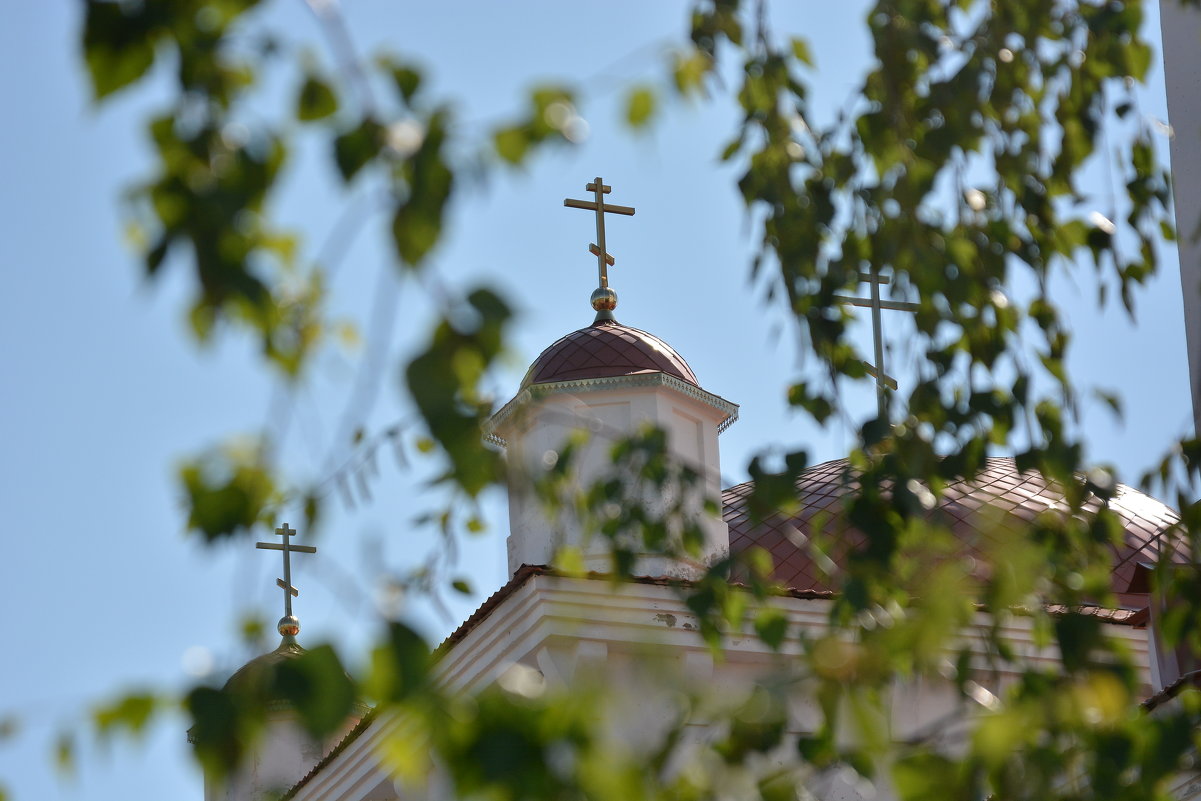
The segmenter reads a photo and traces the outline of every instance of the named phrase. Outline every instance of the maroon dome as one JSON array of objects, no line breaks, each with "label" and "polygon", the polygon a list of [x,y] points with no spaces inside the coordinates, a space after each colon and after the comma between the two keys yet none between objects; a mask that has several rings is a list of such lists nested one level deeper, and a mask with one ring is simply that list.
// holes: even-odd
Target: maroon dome
[{"label": "maroon dome", "polygon": [[683,358],[670,346],[654,335],[610,320],[601,320],[588,327],[568,334],[551,345],[534,361],[522,382],[522,387],[537,384],[654,373],[664,373],[699,387],[699,382]]},{"label": "maroon dome", "polygon": [[[749,481],[723,491],[723,517],[729,526],[731,552],[737,553],[757,545],[769,551],[775,563],[774,578],[792,590],[832,590],[810,552],[799,545],[796,533],[809,534],[818,523],[822,533],[835,539],[844,551],[860,546],[866,537],[848,524],[843,513],[845,500],[859,487],[846,459],[816,465],[803,472],[797,482],[801,511],[790,517],[778,516],[752,526],[747,505],[753,487]],[[975,480],[951,482],[930,517],[948,526],[955,537],[964,543],[969,554],[979,554],[980,546],[1014,531],[1021,531],[1043,511],[1064,506],[1063,497],[1038,471],[1019,472],[1012,458],[991,458]],[[1175,551],[1173,558],[1187,562],[1187,554],[1164,540],[1168,530],[1180,520],[1177,514],[1163,503],[1125,485],[1118,485],[1109,505],[1123,523],[1125,543],[1113,549],[1113,589],[1122,601],[1140,605],[1131,587],[1139,562],[1154,563],[1162,551]],[[1088,503],[1095,508],[1099,502]]]}]

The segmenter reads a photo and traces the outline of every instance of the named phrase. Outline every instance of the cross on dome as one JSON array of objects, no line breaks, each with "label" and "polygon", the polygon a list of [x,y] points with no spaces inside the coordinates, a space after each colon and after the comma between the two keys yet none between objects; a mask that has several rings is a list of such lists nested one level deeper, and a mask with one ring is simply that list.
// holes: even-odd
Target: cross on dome
[{"label": "cross on dome", "polygon": [[885,418],[887,411],[885,388],[897,390],[897,381],[885,371],[881,309],[916,312],[921,308],[918,304],[900,301],[882,300],[880,296],[880,286],[890,282],[890,277],[881,275],[873,268],[871,273],[860,272],[858,276],[860,282],[867,282],[870,286],[870,299],[839,295],[833,296],[837,302],[871,309],[871,317],[875,364],[863,361],[867,373],[875,378],[877,393],[878,417]]},{"label": "cross on dome", "polygon": [[598,265],[598,289],[594,291],[591,297],[591,305],[597,312],[597,321],[614,319],[612,313],[617,304],[617,294],[608,285],[607,266],[614,266],[615,260],[607,251],[604,214],[611,213],[632,217],[635,213],[635,208],[605,203],[603,195],[611,193],[611,187],[604,184],[602,178],[598,176],[595,181],[587,184],[586,190],[594,193],[594,200],[588,201],[566,198],[563,206],[594,211],[596,222],[597,243],[590,243],[588,251],[597,257]]},{"label": "cross on dome", "polygon": [[256,542],[256,548],[261,549],[283,551],[283,566],[284,578],[275,580],[277,585],[284,590],[284,601],[285,613],[279,622],[278,629],[282,636],[295,636],[299,631],[299,620],[293,615],[291,602],[292,598],[298,596],[298,590],[291,584],[290,556],[291,552],[308,553],[316,553],[317,549],[313,546],[291,545],[289,538],[297,533],[285,522],[282,527],[276,529],[275,533],[283,538],[282,544],[262,542]]}]

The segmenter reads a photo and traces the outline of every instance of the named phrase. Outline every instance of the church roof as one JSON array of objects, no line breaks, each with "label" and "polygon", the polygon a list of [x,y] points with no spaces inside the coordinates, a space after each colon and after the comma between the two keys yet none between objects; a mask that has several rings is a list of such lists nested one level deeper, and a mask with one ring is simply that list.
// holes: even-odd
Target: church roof
[{"label": "church roof", "polygon": [[304,655],[307,651],[297,643],[294,637],[285,635],[276,649],[254,658],[232,674],[225,684],[225,689],[248,689],[257,683],[268,681],[275,667],[281,663]]},{"label": "church roof", "polygon": [[[284,635],[279,646],[275,649],[252,659],[232,674],[223,686],[223,690],[242,695],[270,694],[270,685],[275,667],[285,661],[303,656],[307,651],[297,643],[293,636]],[[269,698],[268,707],[274,709],[288,706],[278,698]],[[195,744],[194,729],[190,727],[187,732],[188,742]]]},{"label": "church roof", "polygon": [[614,321],[602,319],[585,328],[569,333],[545,349],[530,367],[521,384],[522,388],[537,384],[653,373],[659,372],[667,374],[699,387],[698,380],[684,359],[668,344],[652,334]]},{"label": "church roof", "polygon": [[[858,491],[858,481],[845,458],[816,465],[803,472],[796,483],[802,509],[793,516],[777,516],[753,525],[747,503],[754,487],[750,481],[723,491],[723,517],[729,526],[731,552],[740,552],[757,545],[769,551],[775,564],[774,578],[792,590],[833,590],[802,538],[816,528],[835,539],[844,552],[864,544],[867,537],[850,525],[843,513],[848,498]],[[975,480],[951,482],[929,517],[947,526],[955,537],[967,545],[969,556],[987,545],[1024,530],[1043,512],[1066,508],[1062,494],[1037,471],[1018,472],[1013,458],[990,458]],[[1109,505],[1124,526],[1124,544],[1113,547],[1113,589],[1120,597],[1132,592],[1131,585],[1140,563],[1154,563],[1163,550],[1175,550],[1175,544],[1165,543],[1166,535],[1179,521],[1178,515],[1164,504],[1128,486],[1118,485]],[[1093,499],[1085,507],[1098,508],[1101,501]],[[1173,553],[1173,557],[1187,559],[1187,554]]]}]

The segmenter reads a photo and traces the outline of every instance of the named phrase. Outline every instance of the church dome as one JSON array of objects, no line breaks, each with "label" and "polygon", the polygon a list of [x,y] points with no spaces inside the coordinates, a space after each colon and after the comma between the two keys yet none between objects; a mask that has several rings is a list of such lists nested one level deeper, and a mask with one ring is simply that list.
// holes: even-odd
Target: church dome
[{"label": "church dome", "polygon": [[[244,699],[251,698],[265,699],[268,709],[286,709],[291,706],[274,691],[273,682],[276,669],[283,662],[303,656],[307,651],[296,642],[294,636],[284,635],[279,646],[274,650],[253,658],[230,676],[223,686],[222,691]],[[188,743],[196,744],[195,725],[187,730]]]},{"label": "church dome", "polygon": [[276,669],[281,663],[303,656],[307,651],[297,643],[296,636],[300,630],[299,619],[287,613],[277,624],[277,629],[281,636],[281,642],[275,650],[261,655],[253,659],[232,674],[225,684],[224,690],[268,692]]},{"label": "church dome", "polygon": [[226,690],[251,690],[269,683],[276,667],[283,662],[303,656],[306,652],[293,637],[285,636],[278,647],[274,650],[254,658],[231,675],[224,686]]},{"label": "church dome", "polygon": [[[816,465],[803,472],[796,483],[802,509],[793,516],[775,516],[754,526],[747,505],[753,486],[749,481],[723,491],[723,517],[729,527],[731,553],[738,553],[757,545],[772,554],[775,579],[790,589],[804,591],[834,590],[797,534],[811,534],[818,525],[821,533],[834,539],[843,552],[830,555],[836,560],[866,541],[865,534],[851,526],[844,513],[846,500],[858,490],[858,482],[846,458]],[[967,555],[979,555],[983,546],[1026,528],[1040,513],[1064,507],[1063,495],[1037,471],[1018,472],[1013,458],[990,458],[974,481],[952,481],[929,517],[945,525],[966,547]],[[1118,515],[1124,530],[1124,544],[1113,547],[1113,571],[1112,588],[1122,602],[1145,606],[1145,589],[1132,586],[1140,563],[1154,563],[1164,551],[1173,552],[1173,559],[1187,561],[1187,555],[1165,540],[1171,528],[1180,522],[1177,514],[1164,504],[1128,486],[1118,485],[1108,507]],[[1092,499],[1086,506],[1098,509],[1100,502]]]},{"label": "church dome", "polygon": [[669,345],[654,335],[609,319],[601,319],[589,326],[566,335],[545,349],[530,367],[521,384],[522,388],[537,384],[655,373],[664,373],[699,387],[698,380],[684,359]]}]

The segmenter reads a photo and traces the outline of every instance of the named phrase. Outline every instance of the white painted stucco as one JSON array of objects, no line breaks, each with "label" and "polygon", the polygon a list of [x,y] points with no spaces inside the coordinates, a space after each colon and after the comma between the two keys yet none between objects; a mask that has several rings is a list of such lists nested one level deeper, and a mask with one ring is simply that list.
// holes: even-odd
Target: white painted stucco
[{"label": "white painted stucco", "polygon": [[[787,709],[791,736],[814,731],[819,719],[811,682],[790,666],[800,649],[794,644],[775,654],[751,633],[729,635],[717,661],[698,633],[696,621],[675,589],[660,584],[636,583],[614,587],[608,580],[535,574],[519,585],[443,655],[438,668],[443,681],[454,689],[474,693],[496,682],[515,665],[538,672],[550,687],[572,688],[600,680],[612,695],[602,727],[633,748],[652,745],[670,719],[672,701],[684,691],[710,696],[715,708],[730,708],[747,697],[756,683],[767,679],[796,681]],[[434,778],[431,785],[399,793],[380,767],[379,753],[404,722],[384,716],[374,722],[295,794],[296,801],[383,801],[391,798],[447,798],[444,779]],[[942,746],[953,751],[971,717],[981,709],[946,682],[925,680],[896,684],[881,726],[894,741],[935,731]],[[771,603],[785,611],[791,626],[814,638],[825,632],[830,601],[820,598],[779,597]],[[1037,646],[1029,619],[1014,615],[1001,629],[1016,652],[1031,663],[1059,664],[1054,649]],[[867,798],[852,778],[836,772],[813,777],[809,789],[826,801]],[[1107,634],[1124,642],[1148,683],[1146,631],[1119,624],[1106,624]],[[1017,674],[981,671],[981,689],[1000,695]],[[975,630],[965,631],[963,640],[984,660],[983,638],[974,634],[990,624],[982,615]],[[688,726],[690,741],[700,742],[718,733],[702,718]],[[884,784],[872,789],[877,801],[893,798]],[[791,748],[767,760],[782,765],[791,758]]]},{"label": "white painted stucco", "polygon": [[[687,383],[659,374],[565,382],[528,388],[496,416],[492,432],[494,441],[504,442],[510,478],[510,533],[507,544],[510,576],[524,564],[539,565],[553,564],[557,550],[568,545],[581,549],[587,569],[610,571],[609,545],[598,537],[589,537],[587,523],[574,514],[569,502],[551,516],[535,491],[535,483],[563,458],[568,441],[581,443],[572,464],[570,487],[575,493],[613,475],[612,444],[651,425],[665,430],[670,458],[695,470],[700,477],[696,496],[685,503],[699,519],[706,539],[700,563],[729,550],[728,526],[717,516],[703,514],[701,501],[705,496],[717,502],[720,498],[719,430],[730,420],[736,407]],[[690,575],[691,567],[647,556],[639,565],[638,572],[644,575]],[[659,516],[676,498],[668,494],[645,496],[642,501],[652,515]]]},{"label": "white painted stucco", "polygon": [[1170,147],[1171,166],[1185,321],[1195,431],[1201,432],[1201,8],[1185,5],[1179,0],[1161,0],[1160,7],[1163,53],[1169,121],[1173,131]]}]

